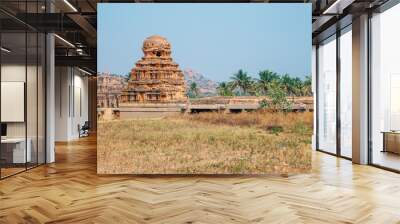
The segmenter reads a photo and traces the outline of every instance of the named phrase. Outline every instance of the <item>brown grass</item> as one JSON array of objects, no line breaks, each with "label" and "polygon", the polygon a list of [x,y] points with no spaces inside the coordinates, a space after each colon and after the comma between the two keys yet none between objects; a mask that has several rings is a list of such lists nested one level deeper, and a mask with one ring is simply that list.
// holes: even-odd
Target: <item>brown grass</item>
[{"label": "brown grass", "polygon": [[278,174],[300,173],[308,171],[311,166],[311,157],[310,144],[312,128],[312,113],[296,113],[282,114],[256,112],[252,113],[231,114],[207,113],[171,117],[160,119],[141,119],[125,121],[114,121],[100,122],[98,130],[98,172],[105,174],[126,174],[130,173],[139,174],[265,174],[269,173]]},{"label": "brown grass", "polygon": [[313,118],[313,112],[295,113],[276,113],[257,111],[259,112],[239,113],[234,114],[214,113],[202,113],[190,115],[186,115],[185,118],[192,121],[199,121],[208,123],[212,124],[223,125],[237,126],[248,127],[254,127],[267,130],[273,127],[281,127],[287,131],[297,132],[299,127],[303,125],[306,130],[305,134],[312,134]]}]

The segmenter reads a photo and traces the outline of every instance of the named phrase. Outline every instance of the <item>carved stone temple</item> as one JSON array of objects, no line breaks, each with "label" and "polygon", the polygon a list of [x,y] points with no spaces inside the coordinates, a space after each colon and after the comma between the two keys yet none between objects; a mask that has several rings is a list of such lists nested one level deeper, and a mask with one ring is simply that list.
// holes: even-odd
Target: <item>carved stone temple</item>
[{"label": "carved stone temple", "polygon": [[128,85],[122,92],[121,97],[121,101],[127,103],[182,103],[187,101],[185,86],[184,76],[177,63],[174,62],[171,56],[171,45],[166,38],[157,35],[153,35],[144,40],[142,48],[144,55],[141,59],[137,61],[135,67],[131,70]]}]

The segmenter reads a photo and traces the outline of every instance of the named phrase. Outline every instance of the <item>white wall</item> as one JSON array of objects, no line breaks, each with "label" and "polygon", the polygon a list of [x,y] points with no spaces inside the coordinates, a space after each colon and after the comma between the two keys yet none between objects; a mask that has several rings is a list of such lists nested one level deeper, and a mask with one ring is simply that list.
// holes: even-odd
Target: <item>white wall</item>
[{"label": "white wall", "polygon": [[56,67],[55,70],[55,141],[68,141],[69,124],[68,126],[69,110],[69,94],[68,96],[69,90],[70,78],[68,74],[69,69],[66,67]]},{"label": "white wall", "polygon": [[78,125],[83,125],[88,119],[88,78],[76,68],[68,67],[56,67],[55,96],[55,141],[67,141],[79,138]]},{"label": "white wall", "polygon": [[[24,65],[12,64],[3,64],[1,67],[1,80],[4,81],[16,81],[25,82],[26,68],[24,63]],[[10,137],[25,137],[25,122],[10,122],[12,123],[7,123],[7,136]],[[1,108],[2,110],[6,110],[6,108]]]},{"label": "white wall", "polygon": [[[36,74],[36,67],[32,66],[28,66],[16,64],[3,64],[1,68],[1,81],[7,82],[8,81],[14,81],[27,83],[26,82],[25,78],[27,70],[28,74],[27,101],[27,109],[28,131],[28,138],[30,133],[29,130],[36,130],[36,122],[37,118],[36,109],[37,105],[36,80],[31,77],[31,74]],[[7,132],[9,137],[25,137],[25,122],[8,122]],[[7,110],[7,108],[2,108],[2,110]],[[37,135],[35,131],[35,136]]]},{"label": "white wall", "polygon": [[[70,104],[74,106],[71,109],[72,113],[71,126],[72,127],[71,131],[71,135],[75,138],[79,137],[78,126],[79,125],[83,125],[85,121],[88,121],[88,78],[80,75],[83,73],[79,73],[77,76],[75,72],[74,81],[73,85],[74,85],[73,91],[74,96],[71,96],[74,101],[74,102]],[[74,71],[76,72],[77,70]]]},{"label": "white wall", "polygon": [[[37,157],[40,163],[44,163],[44,158],[45,142],[44,138],[45,132],[44,128],[45,124],[44,107],[44,79],[43,81],[44,75],[41,67],[22,64],[12,63],[9,64],[5,63],[1,67],[2,82],[24,82],[26,85],[26,109],[24,105],[20,110],[21,114],[26,112],[27,117],[26,121],[16,122],[7,122],[7,137],[12,138],[16,137],[19,138],[24,138],[25,134],[29,140],[30,146],[32,153],[32,161],[35,162]],[[1,108],[2,112],[13,113],[11,108]],[[21,90],[21,94],[24,94],[24,90]],[[6,95],[1,97],[7,97]]]}]

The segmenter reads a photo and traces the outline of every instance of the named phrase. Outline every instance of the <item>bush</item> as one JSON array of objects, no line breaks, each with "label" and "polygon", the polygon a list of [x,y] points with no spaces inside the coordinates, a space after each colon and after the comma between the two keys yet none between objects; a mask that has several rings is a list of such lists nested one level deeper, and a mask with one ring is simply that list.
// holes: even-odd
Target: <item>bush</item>
[{"label": "bush", "polygon": [[279,82],[273,81],[268,84],[269,86],[269,90],[267,94],[268,98],[269,97],[270,101],[261,101],[262,105],[265,105],[265,107],[270,109],[274,112],[283,111],[287,111],[291,109],[292,107],[292,103],[287,100],[287,95],[283,87]]},{"label": "bush", "polygon": [[264,109],[268,108],[269,103],[268,102],[266,99],[264,99],[259,102],[259,107],[260,109]]},{"label": "bush", "polygon": [[296,122],[294,126],[293,125],[293,129],[292,131],[297,134],[302,135],[310,134],[311,131],[312,133],[312,129],[305,124],[304,122],[300,121],[301,122]]},{"label": "bush", "polygon": [[283,127],[281,126],[267,126],[267,131],[268,129],[270,133],[273,134],[277,135],[282,132],[283,132]]}]

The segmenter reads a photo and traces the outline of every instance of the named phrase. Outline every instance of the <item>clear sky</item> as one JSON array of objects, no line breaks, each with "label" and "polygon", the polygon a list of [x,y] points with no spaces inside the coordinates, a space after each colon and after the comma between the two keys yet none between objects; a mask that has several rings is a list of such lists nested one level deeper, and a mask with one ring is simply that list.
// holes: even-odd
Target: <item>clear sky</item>
[{"label": "clear sky", "polygon": [[311,4],[265,4],[261,3],[245,4],[132,4],[123,3],[116,4],[105,3],[98,5],[98,71],[126,75],[134,66],[135,62],[143,56],[141,48],[144,38],[156,34],[166,37],[172,46],[172,58],[179,64],[181,69],[192,69],[215,81],[221,81],[228,80],[231,75],[241,68],[246,71],[256,79],[260,70],[269,69],[279,73],[287,73],[293,76],[303,77],[311,74]]}]

